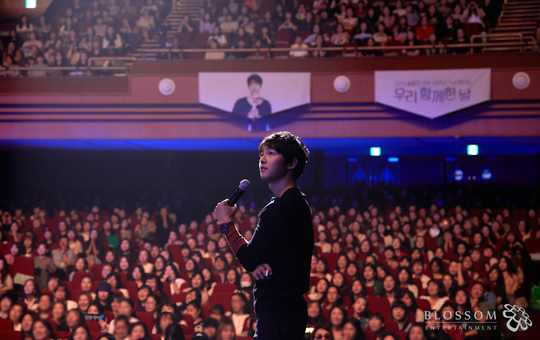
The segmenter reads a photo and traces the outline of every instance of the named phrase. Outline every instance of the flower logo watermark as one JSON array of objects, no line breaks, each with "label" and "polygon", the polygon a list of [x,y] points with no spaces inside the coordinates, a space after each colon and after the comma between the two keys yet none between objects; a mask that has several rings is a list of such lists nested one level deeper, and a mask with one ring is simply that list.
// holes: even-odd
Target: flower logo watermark
[{"label": "flower logo watermark", "polygon": [[507,324],[508,329],[514,332],[518,331],[520,329],[524,331],[528,329],[528,328],[532,326],[532,322],[529,318],[528,312],[527,314],[524,308],[515,305],[505,304],[504,306],[506,310],[503,311],[503,316],[508,319]]}]

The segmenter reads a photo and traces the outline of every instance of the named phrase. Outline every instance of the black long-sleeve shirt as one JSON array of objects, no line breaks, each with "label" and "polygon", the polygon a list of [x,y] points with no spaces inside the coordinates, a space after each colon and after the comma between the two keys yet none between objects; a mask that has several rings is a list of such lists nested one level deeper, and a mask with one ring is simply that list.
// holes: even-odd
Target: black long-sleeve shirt
[{"label": "black long-sleeve shirt", "polygon": [[246,270],[253,271],[260,265],[264,263],[270,264],[273,273],[266,281],[257,281],[254,290],[255,311],[257,315],[287,311],[293,311],[305,307],[305,302],[302,295],[308,291],[310,282],[310,269],[311,257],[314,246],[314,236],[311,219],[310,207],[299,188],[295,187],[287,190],[278,198],[274,197],[259,213],[257,225],[251,241],[238,249],[236,256]]}]

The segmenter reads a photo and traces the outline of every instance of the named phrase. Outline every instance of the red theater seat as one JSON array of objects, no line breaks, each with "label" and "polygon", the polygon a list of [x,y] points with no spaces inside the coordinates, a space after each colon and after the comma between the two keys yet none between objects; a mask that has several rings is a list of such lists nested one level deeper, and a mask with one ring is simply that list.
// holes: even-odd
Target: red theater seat
[{"label": "red theater seat", "polygon": [[34,265],[33,258],[29,258],[22,256],[17,256],[14,258],[14,262],[13,264],[10,268],[12,272],[11,273],[12,277],[15,278],[15,275],[19,273],[24,275],[33,276],[35,275],[34,270]]},{"label": "red theater seat", "polygon": [[87,326],[91,333],[100,333],[101,331],[100,325],[99,325],[98,321],[86,321]]},{"label": "red theater seat", "polygon": [[74,289],[80,289],[80,285],[83,277],[87,276],[87,275],[92,277],[93,281],[95,281],[93,273],[90,271],[85,271],[81,272],[75,272],[71,281]]},{"label": "red theater seat", "polygon": [[426,311],[431,309],[431,306],[428,300],[418,298],[416,301],[417,301],[417,305],[422,311]]},{"label": "red theater seat", "polygon": [[0,338],[3,340],[21,340],[22,338],[22,333],[18,331],[8,330],[0,330]]},{"label": "red theater seat", "polygon": [[368,309],[373,313],[380,313],[385,320],[388,320],[390,316],[390,305],[388,299],[385,297],[370,297],[372,296],[368,297],[369,304]]},{"label": "red theater seat", "polygon": [[214,294],[217,293],[221,293],[228,294],[232,295],[237,288],[236,289],[236,285],[228,283],[218,283],[214,288]]},{"label": "red theater seat", "polygon": [[146,312],[136,312],[136,316],[141,322],[145,323],[150,333],[154,326],[154,319],[152,313]]},{"label": "red theater seat", "polygon": [[13,330],[13,325],[11,320],[7,319],[0,319],[0,330]]},{"label": "red theater seat", "polygon": [[225,293],[214,293],[210,298],[209,305],[221,304],[227,312],[228,310],[229,312],[230,308],[231,294]]}]

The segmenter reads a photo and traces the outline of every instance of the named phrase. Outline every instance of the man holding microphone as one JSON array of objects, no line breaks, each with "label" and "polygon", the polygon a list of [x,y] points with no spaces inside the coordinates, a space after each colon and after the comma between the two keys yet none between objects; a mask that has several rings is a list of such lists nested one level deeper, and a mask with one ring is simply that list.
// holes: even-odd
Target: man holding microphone
[{"label": "man holding microphone", "polygon": [[245,240],[231,220],[237,208],[228,205],[228,199],[218,203],[215,209],[215,216],[221,224],[221,228],[237,258],[245,269],[252,272],[257,281],[254,290],[254,304],[257,317],[257,328],[254,339],[261,340],[287,339],[298,340],[303,338],[307,323],[307,304],[302,295],[309,290],[311,256],[314,246],[314,238],[309,205],[296,183],[303,171],[308,159],[309,152],[300,138],[288,132],[279,132],[266,137],[259,146],[259,167],[261,179],[267,182],[274,195],[273,199],[260,211],[254,234],[250,242]]}]

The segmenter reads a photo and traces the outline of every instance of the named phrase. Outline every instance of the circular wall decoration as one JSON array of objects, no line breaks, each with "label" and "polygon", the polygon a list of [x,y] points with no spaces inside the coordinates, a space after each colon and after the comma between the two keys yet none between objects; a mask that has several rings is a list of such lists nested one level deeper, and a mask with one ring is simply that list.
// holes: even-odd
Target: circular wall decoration
[{"label": "circular wall decoration", "polygon": [[521,90],[527,89],[530,84],[530,78],[528,74],[524,72],[517,72],[513,77],[512,82],[515,88]]},{"label": "circular wall decoration", "polygon": [[175,85],[174,81],[168,78],[165,78],[161,80],[158,86],[160,92],[164,95],[171,95],[175,90]]},{"label": "circular wall decoration", "polygon": [[333,84],[336,91],[342,93],[344,93],[348,91],[350,87],[351,84],[349,78],[345,76],[341,75],[337,77],[336,77]]}]

